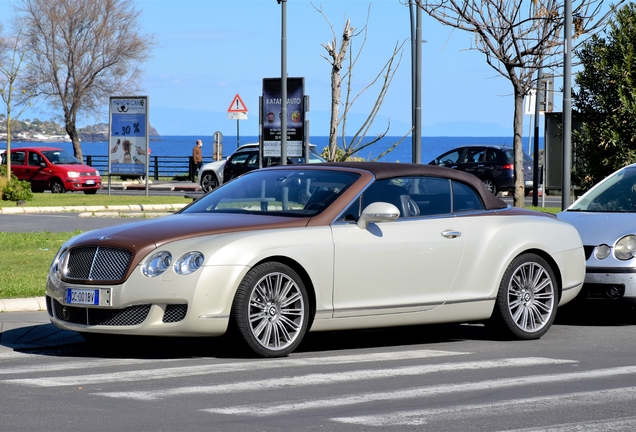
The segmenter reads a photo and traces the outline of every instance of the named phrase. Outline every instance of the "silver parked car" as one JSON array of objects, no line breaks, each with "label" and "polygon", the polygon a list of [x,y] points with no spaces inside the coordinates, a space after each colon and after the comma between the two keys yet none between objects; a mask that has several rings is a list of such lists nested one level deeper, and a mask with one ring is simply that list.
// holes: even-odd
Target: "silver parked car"
[{"label": "silver parked car", "polygon": [[600,182],[565,210],[557,215],[558,218],[575,226],[579,232],[583,242],[586,255],[586,270],[585,283],[582,292],[587,298],[624,299],[636,302],[636,163],[618,170]]}]

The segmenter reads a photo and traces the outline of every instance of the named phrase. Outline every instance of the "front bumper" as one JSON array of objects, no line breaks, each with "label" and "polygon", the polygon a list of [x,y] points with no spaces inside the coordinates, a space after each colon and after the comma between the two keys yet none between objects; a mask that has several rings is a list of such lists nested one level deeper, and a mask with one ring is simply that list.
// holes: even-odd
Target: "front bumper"
[{"label": "front bumper", "polygon": [[636,302],[636,269],[627,267],[606,267],[602,268],[596,267],[587,267],[583,290],[587,298],[604,299],[624,299]]},{"label": "front bumper", "polygon": [[[120,285],[96,285],[74,284],[61,281],[55,281],[49,276],[47,283],[46,296],[47,311],[53,324],[61,329],[90,333],[99,333],[150,336],[175,336],[182,337],[219,336],[226,333],[233,299],[238,285],[248,268],[240,266],[205,266],[202,271],[191,275],[178,277],[168,272],[160,277],[147,279],[137,268],[126,282]],[[69,304],[66,294],[69,288],[100,291],[100,305]],[[108,301],[103,301],[103,294],[108,291]]]},{"label": "front bumper", "polygon": [[64,184],[66,191],[78,191],[93,190],[97,190],[101,189],[102,185],[101,178],[69,178],[65,180]]}]

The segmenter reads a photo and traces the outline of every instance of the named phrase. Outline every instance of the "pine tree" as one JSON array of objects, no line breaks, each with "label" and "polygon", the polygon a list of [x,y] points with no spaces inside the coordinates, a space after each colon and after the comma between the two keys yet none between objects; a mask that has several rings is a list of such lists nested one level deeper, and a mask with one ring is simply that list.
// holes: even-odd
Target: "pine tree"
[{"label": "pine tree", "polygon": [[576,90],[573,95],[573,105],[577,112],[577,118],[583,125],[581,129],[573,132],[574,156],[573,183],[586,190],[616,170],[636,160],[636,4],[630,3],[617,11],[615,16],[610,22],[606,37],[594,36],[576,52],[584,67],[576,76]]}]

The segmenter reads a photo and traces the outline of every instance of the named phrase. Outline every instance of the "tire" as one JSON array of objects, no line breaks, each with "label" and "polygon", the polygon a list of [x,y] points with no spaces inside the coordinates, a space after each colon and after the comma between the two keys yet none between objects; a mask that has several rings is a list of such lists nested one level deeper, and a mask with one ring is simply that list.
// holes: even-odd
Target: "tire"
[{"label": "tire", "polygon": [[90,195],[93,195],[97,193],[97,189],[94,189],[90,190],[86,190],[85,189],[84,194]]},{"label": "tire", "polygon": [[496,185],[493,180],[490,179],[487,179],[483,180],[483,182],[486,186],[489,191],[494,195],[497,196],[498,191],[499,192]]},{"label": "tire", "polygon": [[307,292],[301,279],[289,266],[276,262],[268,262],[258,265],[249,271],[238,288],[232,308],[233,322],[241,338],[253,352],[262,357],[283,357],[294,351],[301,342],[308,327],[309,313]]},{"label": "tire", "polygon": [[558,288],[556,278],[550,265],[542,258],[535,254],[528,253],[516,257],[508,267],[501,281],[496,301],[493,317],[502,330],[515,338],[525,340],[538,339],[548,331],[555,319],[558,302]]},{"label": "tire", "polygon": [[201,180],[201,186],[204,192],[208,192],[218,187],[218,182],[216,177],[214,173],[210,172],[206,172],[202,175]]},{"label": "tire", "polygon": [[51,192],[55,194],[56,193],[65,193],[66,191],[62,182],[59,179],[55,179],[51,181],[50,186]]}]

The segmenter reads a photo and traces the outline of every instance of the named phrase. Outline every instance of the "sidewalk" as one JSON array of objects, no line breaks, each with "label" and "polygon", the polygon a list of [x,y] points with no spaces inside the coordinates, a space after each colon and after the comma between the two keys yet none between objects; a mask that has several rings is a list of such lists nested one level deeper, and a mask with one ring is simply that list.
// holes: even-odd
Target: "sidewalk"
[{"label": "sidewalk", "polygon": [[[130,212],[169,211],[177,210],[185,206],[185,204],[173,204],[149,205],[120,205],[98,206],[70,206],[48,207],[28,207],[24,206],[8,207],[0,207],[0,214],[50,213],[61,212],[88,212],[88,214],[80,214],[79,217],[89,217],[94,216],[92,212],[108,212],[109,214],[104,213],[100,216],[109,217],[117,217],[124,213],[130,215]],[[200,193],[201,191],[199,184],[191,182],[166,182],[152,181],[148,186],[148,191],[163,191],[184,192],[184,195],[191,193]],[[137,181],[120,181],[118,182],[111,182],[111,190],[123,190],[145,192],[146,188],[145,182],[141,183]],[[102,191],[108,191],[108,184],[103,186]]]}]

